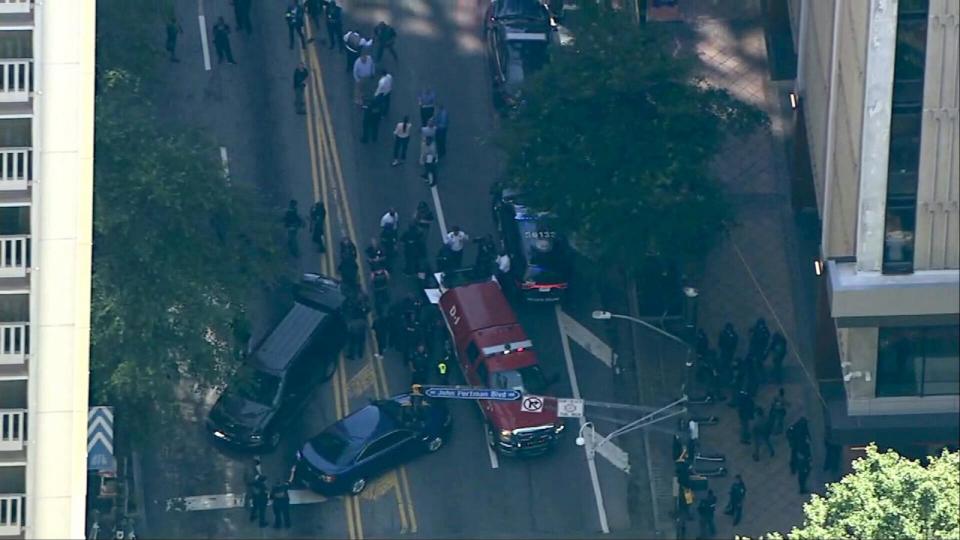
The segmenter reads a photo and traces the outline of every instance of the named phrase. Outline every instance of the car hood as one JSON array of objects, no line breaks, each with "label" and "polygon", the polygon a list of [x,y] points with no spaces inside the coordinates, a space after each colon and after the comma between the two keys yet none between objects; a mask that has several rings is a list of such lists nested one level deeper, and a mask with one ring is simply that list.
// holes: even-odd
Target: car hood
[{"label": "car hood", "polygon": [[222,394],[210,412],[210,418],[214,423],[227,428],[241,428],[249,430],[256,430],[265,425],[271,416],[272,408],[243,398],[230,390]]},{"label": "car hood", "polygon": [[555,399],[547,398],[542,412],[526,412],[521,410],[521,400],[511,401],[492,401],[491,413],[498,427],[502,429],[515,429],[541,426],[556,423],[557,419]]}]

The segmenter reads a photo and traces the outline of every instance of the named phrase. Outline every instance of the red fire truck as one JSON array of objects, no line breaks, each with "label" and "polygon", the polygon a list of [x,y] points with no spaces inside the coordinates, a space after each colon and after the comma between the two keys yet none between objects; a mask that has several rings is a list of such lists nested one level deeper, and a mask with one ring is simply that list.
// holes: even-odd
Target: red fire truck
[{"label": "red fire truck", "polygon": [[555,398],[542,398],[544,391],[557,379],[544,377],[533,347],[495,279],[470,280],[463,271],[435,275],[440,288],[427,293],[441,310],[456,351],[461,369],[468,384],[475,387],[518,390],[521,394],[521,400],[511,401],[477,400],[487,425],[489,444],[501,454],[528,456],[542,454],[554,446],[565,427],[562,419],[557,418]]}]

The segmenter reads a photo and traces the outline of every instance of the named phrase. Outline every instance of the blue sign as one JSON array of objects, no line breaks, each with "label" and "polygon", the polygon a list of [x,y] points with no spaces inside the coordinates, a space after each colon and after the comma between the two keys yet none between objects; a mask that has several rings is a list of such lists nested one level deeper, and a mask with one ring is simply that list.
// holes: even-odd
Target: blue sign
[{"label": "blue sign", "polygon": [[111,471],[116,472],[116,463],[113,446],[113,412],[111,407],[98,406],[89,408],[88,415],[88,470],[105,471]]},{"label": "blue sign", "polygon": [[483,388],[462,388],[442,386],[426,387],[423,391],[427,397],[434,398],[459,399],[474,400],[497,400],[510,401],[517,400],[522,396],[519,391],[511,389],[502,390]]}]

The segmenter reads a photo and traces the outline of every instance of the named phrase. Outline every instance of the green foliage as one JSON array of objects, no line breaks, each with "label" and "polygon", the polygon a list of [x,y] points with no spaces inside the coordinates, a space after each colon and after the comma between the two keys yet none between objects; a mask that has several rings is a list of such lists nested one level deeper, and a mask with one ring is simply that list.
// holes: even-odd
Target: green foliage
[{"label": "green foliage", "polygon": [[[202,385],[218,384],[234,365],[234,320],[242,315],[256,292],[282,282],[285,258],[274,246],[281,246],[279,213],[263,206],[262,197],[241,185],[227,186],[215,146],[195,132],[161,122],[148,96],[151,82],[140,75],[151,71],[149,62],[138,66],[132,57],[113,50],[129,46],[133,50],[148,49],[124,28],[114,35],[102,28],[99,43],[100,58],[115,58],[120,68],[101,63],[96,109],[93,273],[91,327],[91,402],[115,405],[119,422],[126,419],[126,436],[142,440],[159,422],[174,412],[177,383],[183,376]],[[120,10],[148,18],[157,3],[139,0]],[[120,1],[100,1],[101,10]],[[141,12],[129,7],[139,4]]]},{"label": "green foliage", "polygon": [[689,58],[671,56],[672,46],[652,29],[633,25],[627,18],[601,11],[592,19],[576,25],[575,46],[554,48],[551,63],[529,80],[524,92],[526,104],[505,125],[499,143],[507,153],[507,182],[529,193],[537,206],[554,212],[602,262],[616,261],[628,269],[642,268],[649,255],[677,259],[705,253],[732,218],[732,212],[708,166],[727,136],[740,136],[766,123],[763,113],[734,99],[726,91],[708,86],[693,76],[695,65]]},{"label": "green foliage", "polygon": [[[960,538],[960,453],[944,451],[940,456],[931,456],[927,465],[903,457],[892,451],[881,452],[872,444],[867,450],[866,457],[856,460],[853,465],[854,472],[828,487],[826,496],[813,495],[811,501],[804,505],[805,521],[801,527],[795,528],[787,535],[792,539],[862,539],[866,538],[887,539],[911,538],[916,539]],[[768,538],[780,538],[780,534],[773,534]]]}]

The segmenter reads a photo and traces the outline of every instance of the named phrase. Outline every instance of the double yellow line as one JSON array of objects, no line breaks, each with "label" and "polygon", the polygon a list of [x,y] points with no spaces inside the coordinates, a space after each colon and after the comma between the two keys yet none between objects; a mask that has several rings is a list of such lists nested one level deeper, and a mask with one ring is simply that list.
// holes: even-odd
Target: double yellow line
[{"label": "double yellow line", "polygon": [[[345,235],[356,245],[362,245],[358,241],[351,209],[346,199],[347,193],[337,148],[336,137],[332,126],[323,83],[322,71],[315,47],[311,46],[300,56],[309,67],[311,78],[305,93],[308,146],[310,154],[314,201],[322,200],[329,215],[335,215],[338,222],[338,237]],[[405,467],[401,466],[397,472],[397,482],[395,492],[401,523],[401,533],[416,533],[417,523]],[[350,414],[350,407],[346,363],[341,355],[336,375],[333,380],[335,408],[338,419]],[[377,346],[376,336],[371,336],[364,351],[364,358],[373,357],[375,397],[379,399],[390,394],[381,357],[372,354]],[[346,509],[348,534],[351,540],[364,539],[359,497],[348,496],[344,498]],[[335,275],[336,265],[334,254],[336,247],[334,241],[332,219],[327,219],[324,224],[328,250],[321,258],[321,271],[328,275]],[[367,289],[366,275],[360,271],[360,283],[362,288]],[[308,39],[312,37],[312,30],[307,23],[306,32]],[[368,328],[372,326],[372,315],[368,315]],[[331,191],[334,199],[334,208],[330,205]]]}]

